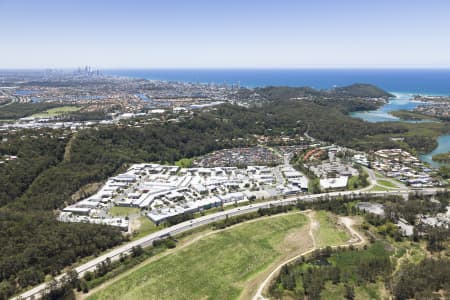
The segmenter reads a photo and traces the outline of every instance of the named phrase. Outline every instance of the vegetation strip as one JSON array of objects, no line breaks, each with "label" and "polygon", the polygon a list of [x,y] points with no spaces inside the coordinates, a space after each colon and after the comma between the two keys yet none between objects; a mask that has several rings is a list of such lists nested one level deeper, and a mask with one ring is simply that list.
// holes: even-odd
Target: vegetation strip
[{"label": "vegetation strip", "polygon": [[[254,274],[264,268],[279,255],[282,248],[278,247],[283,240],[283,236],[288,232],[306,224],[306,218],[300,214],[288,214],[269,219],[263,219],[236,227],[232,230],[222,231],[212,236],[198,242],[182,251],[166,257],[143,268],[103,291],[88,299],[119,298],[139,298],[155,299],[181,297],[197,298],[207,295],[215,299],[227,299],[239,296],[239,289],[235,286],[241,284]],[[220,286],[227,286],[231,288],[221,290]],[[146,278],[145,283],[140,283],[142,278]],[[191,264],[192,260],[198,263]],[[154,284],[155,280],[159,284]]]}]

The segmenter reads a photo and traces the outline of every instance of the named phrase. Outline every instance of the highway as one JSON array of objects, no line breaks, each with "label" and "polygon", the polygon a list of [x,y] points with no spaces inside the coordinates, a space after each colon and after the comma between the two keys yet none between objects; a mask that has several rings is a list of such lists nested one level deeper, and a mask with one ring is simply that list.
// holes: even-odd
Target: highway
[{"label": "highway", "polygon": [[[426,195],[433,195],[441,189],[433,188],[418,190],[410,190],[406,189],[391,191],[369,191],[366,189],[351,191],[333,192],[309,195],[291,196],[284,199],[261,202],[231,209],[204,216],[162,229],[137,240],[130,242],[115,249],[105,254],[95,258],[75,268],[80,277],[87,271],[94,271],[98,265],[109,258],[113,261],[119,259],[121,254],[129,254],[132,248],[138,246],[146,247],[152,245],[153,241],[169,236],[173,236],[216,221],[224,219],[228,216],[230,217],[254,212],[261,208],[267,208],[274,206],[296,204],[298,200],[307,202],[324,197],[331,199],[342,196],[347,196],[357,198],[366,196],[370,197],[396,195],[405,197],[411,192],[417,192]],[[42,293],[46,291],[48,283],[43,283],[12,299],[37,299],[41,297]],[[65,274],[63,274],[55,278],[58,283]]]}]

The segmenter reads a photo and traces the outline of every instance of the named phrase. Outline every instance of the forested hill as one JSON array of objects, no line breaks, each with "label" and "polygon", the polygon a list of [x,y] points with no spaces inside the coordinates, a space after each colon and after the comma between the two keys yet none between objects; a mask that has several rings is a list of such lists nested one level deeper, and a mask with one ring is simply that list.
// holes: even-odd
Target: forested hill
[{"label": "forested hill", "polygon": [[351,97],[355,97],[378,98],[389,98],[395,96],[391,94],[376,86],[369,84],[357,83],[352,85],[344,87],[338,87],[331,90],[328,92],[332,95],[337,95]]},{"label": "forested hill", "polygon": [[338,87],[328,90],[317,90],[310,87],[267,87],[258,89],[256,90],[268,100],[283,100],[307,97],[313,97],[315,98],[320,97],[347,98],[389,98],[395,96],[376,86],[370,84],[356,83],[349,86],[342,87]]},{"label": "forested hill", "polygon": [[260,94],[267,100],[285,100],[297,98],[310,97],[315,97],[324,95],[324,93],[318,90],[308,87],[298,87],[276,86],[278,87],[272,86],[268,86],[270,87],[259,88],[255,90]]}]

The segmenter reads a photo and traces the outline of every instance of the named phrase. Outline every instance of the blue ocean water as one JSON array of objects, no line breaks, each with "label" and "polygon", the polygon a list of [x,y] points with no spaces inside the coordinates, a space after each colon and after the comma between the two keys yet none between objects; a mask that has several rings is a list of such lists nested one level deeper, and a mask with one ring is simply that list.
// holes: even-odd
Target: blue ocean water
[{"label": "blue ocean water", "polygon": [[327,89],[337,86],[343,86],[355,83],[371,83],[389,91],[405,93],[414,93],[440,95],[450,95],[450,69],[122,69],[114,70],[102,70],[102,74],[158,80],[225,84],[235,84],[239,83],[243,86],[250,87],[275,86],[308,86],[318,89]]}]

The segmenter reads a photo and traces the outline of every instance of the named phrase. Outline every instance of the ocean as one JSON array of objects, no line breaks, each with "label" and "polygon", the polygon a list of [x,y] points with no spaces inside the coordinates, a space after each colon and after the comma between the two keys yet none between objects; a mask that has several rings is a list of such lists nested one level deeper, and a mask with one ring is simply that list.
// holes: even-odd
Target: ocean
[{"label": "ocean", "polygon": [[177,81],[197,83],[238,84],[247,87],[280,86],[290,86],[294,87],[307,86],[319,89],[328,89],[338,86],[344,86],[356,83],[368,83],[376,85],[388,91],[400,93],[412,93],[432,95],[450,95],[450,69],[123,69],[111,70],[102,70],[103,74],[127,77],[141,78],[153,80]]}]

